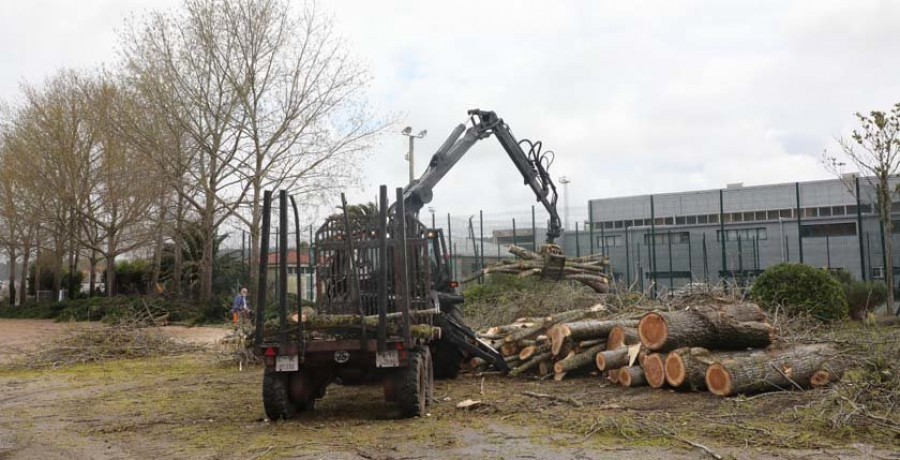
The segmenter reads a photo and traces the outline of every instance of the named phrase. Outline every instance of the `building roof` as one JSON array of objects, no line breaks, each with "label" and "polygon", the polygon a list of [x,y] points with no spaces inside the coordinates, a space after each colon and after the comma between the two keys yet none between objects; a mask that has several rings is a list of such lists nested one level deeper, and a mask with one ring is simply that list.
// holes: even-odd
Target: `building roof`
[{"label": "building roof", "polygon": [[[287,265],[296,265],[297,261],[297,254],[298,254],[296,250],[290,249],[287,254]],[[279,253],[269,253],[268,256],[268,262],[269,266],[275,266],[279,265]],[[309,252],[305,250],[300,252],[300,265],[309,265]]]}]

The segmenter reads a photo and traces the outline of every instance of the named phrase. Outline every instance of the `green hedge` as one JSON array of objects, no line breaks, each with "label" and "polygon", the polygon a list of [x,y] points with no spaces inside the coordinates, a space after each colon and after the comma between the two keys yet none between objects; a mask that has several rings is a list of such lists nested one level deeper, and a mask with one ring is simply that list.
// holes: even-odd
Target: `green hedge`
[{"label": "green hedge", "polygon": [[844,319],[848,316],[848,305],[845,293],[841,283],[824,270],[801,264],[782,263],[769,268],[755,281],[751,289],[751,294],[766,310],[773,311],[778,307],[783,307],[785,313],[792,315],[808,314],[823,321],[832,321]]}]

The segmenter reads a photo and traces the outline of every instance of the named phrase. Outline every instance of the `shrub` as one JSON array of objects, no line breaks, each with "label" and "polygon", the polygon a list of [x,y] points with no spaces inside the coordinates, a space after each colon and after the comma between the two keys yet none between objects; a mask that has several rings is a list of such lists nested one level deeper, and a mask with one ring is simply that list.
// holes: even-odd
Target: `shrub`
[{"label": "shrub", "polygon": [[843,286],[849,307],[850,316],[855,319],[862,320],[877,306],[882,304],[886,301],[887,295],[886,285],[880,281],[873,282],[855,281],[855,280]]},{"label": "shrub", "polygon": [[808,314],[823,321],[832,321],[846,318],[848,311],[848,305],[841,283],[831,276],[826,271],[802,264],[782,263],[769,268],[752,284],[751,295],[766,309],[770,311],[781,305],[788,315]]}]

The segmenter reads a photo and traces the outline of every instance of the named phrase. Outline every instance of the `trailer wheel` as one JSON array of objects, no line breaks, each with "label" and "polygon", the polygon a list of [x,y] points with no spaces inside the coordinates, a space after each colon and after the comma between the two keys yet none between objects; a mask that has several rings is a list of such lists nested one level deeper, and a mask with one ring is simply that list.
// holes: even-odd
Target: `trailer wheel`
[{"label": "trailer wheel", "polygon": [[270,420],[274,421],[293,418],[296,414],[297,409],[290,399],[289,394],[289,384],[290,374],[282,372],[277,372],[265,371],[263,378],[263,388],[262,390],[263,402],[266,415]]},{"label": "trailer wheel", "polygon": [[[434,343],[433,348],[434,372],[436,379],[453,379],[457,377],[459,373],[462,360],[464,356],[463,352],[455,345],[444,337]],[[460,324],[464,324],[461,309],[456,305],[451,305],[447,314]]]},{"label": "trailer wheel", "polygon": [[416,350],[409,353],[408,366],[399,370],[398,383],[397,403],[402,417],[412,417],[424,415],[426,411],[426,403],[428,388],[428,372],[426,364],[429,357],[428,351]]},{"label": "trailer wheel", "polygon": [[[263,401],[266,414],[269,419],[275,421],[282,419],[286,420],[292,418],[298,413],[314,409],[315,403],[315,393],[304,400],[297,400],[291,396],[291,387],[292,379],[302,378],[308,380],[308,376],[302,371],[292,373],[268,371],[264,373],[263,382]],[[324,396],[324,388],[322,388],[318,397]]]}]

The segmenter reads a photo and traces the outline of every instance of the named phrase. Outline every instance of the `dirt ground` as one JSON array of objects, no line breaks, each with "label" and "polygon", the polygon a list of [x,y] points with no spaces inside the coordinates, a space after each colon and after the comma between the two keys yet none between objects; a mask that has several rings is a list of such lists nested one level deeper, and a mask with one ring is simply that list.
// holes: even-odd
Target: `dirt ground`
[{"label": "dirt ground", "polygon": [[[896,439],[832,429],[815,417],[821,397],[816,391],[773,393],[757,398],[718,399],[707,394],[610,387],[595,376],[576,377],[557,383],[497,376],[466,376],[437,383],[433,407],[427,417],[408,420],[395,419],[392,406],[382,401],[380,387],[332,387],[314,411],[288,422],[271,423],[265,419],[260,399],[261,368],[240,368],[212,350],[184,356],[107,361],[48,370],[27,369],[11,364],[9,353],[0,374],[0,459],[139,459],[199,458],[406,459],[429,458],[692,459],[714,457],[689,444],[702,444],[721,459],[900,459]],[[47,321],[0,320],[0,343],[3,349],[31,350],[71,327]],[[227,329],[166,327],[165,331],[182,340],[211,344],[227,333]],[[525,391],[571,396],[584,407],[526,396]],[[483,405],[468,413],[455,408],[456,403],[469,398],[483,401]]]}]

